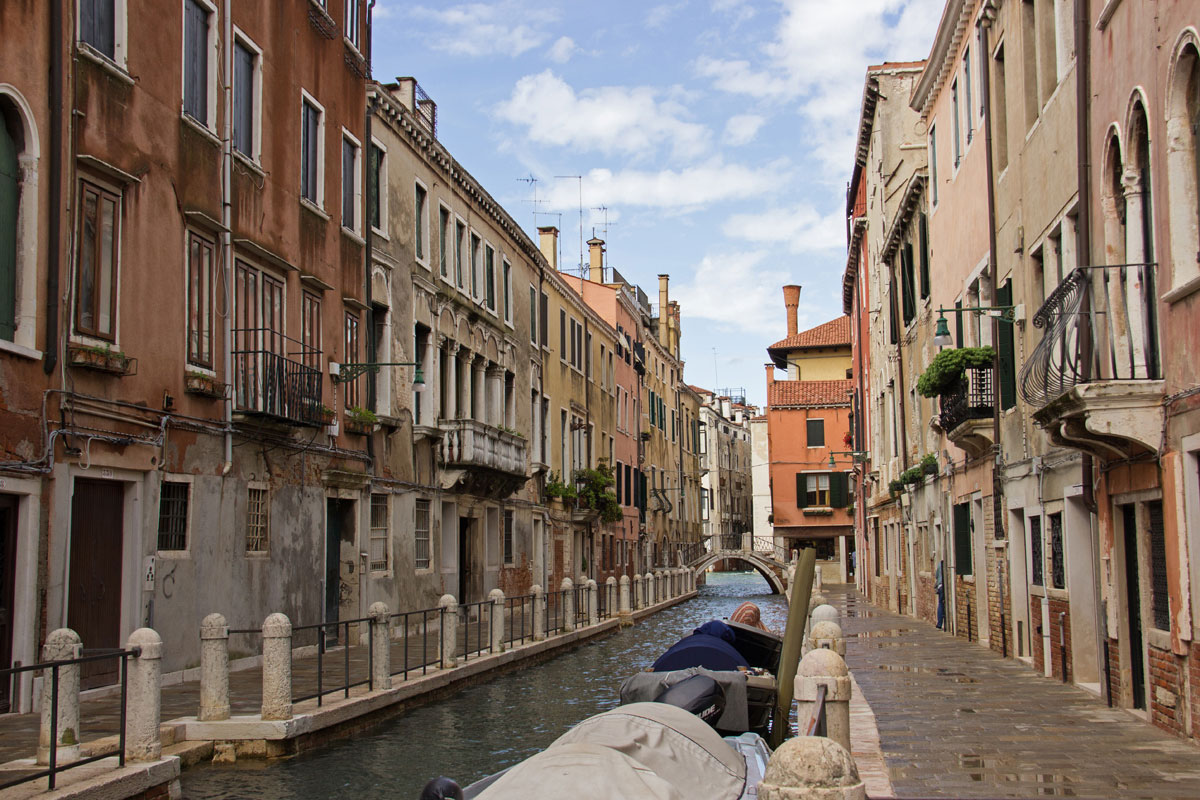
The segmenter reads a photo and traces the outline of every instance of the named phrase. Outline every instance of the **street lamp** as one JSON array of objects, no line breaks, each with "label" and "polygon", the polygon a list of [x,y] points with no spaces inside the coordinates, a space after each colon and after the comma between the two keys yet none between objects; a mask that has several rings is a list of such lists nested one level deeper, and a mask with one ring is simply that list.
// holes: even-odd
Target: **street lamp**
[{"label": "street lamp", "polygon": [[933,339],[933,344],[938,347],[950,346],[954,343],[949,331],[947,318],[943,315],[937,319],[936,324],[935,335]]},{"label": "street lamp", "polygon": [[866,451],[830,451],[829,464],[829,468],[832,470],[836,469],[836,464],[835,455],[847,455],[851,457],[854,462],[864,462],[868,460],[870,454]]},{"label": "street lamp", "polygon": [[937,310],[940,315],[937,319],[933,344],[938,347],[952,346],[954,342],[949,330],[946,312],[953,312],[957,315],[966,312],[981,314],[985,312],[1003,322],[1014,323],[1016,315],[1016,308],[1012,304],[1002,306],[985,306],[945,308],[939,307]]}]

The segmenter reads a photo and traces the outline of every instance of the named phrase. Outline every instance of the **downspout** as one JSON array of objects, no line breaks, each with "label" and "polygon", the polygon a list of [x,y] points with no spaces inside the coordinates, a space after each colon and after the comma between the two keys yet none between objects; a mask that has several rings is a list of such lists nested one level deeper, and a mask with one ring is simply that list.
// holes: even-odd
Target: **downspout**
[{"label": "downspout", "polygon": [[[985,151],[985,169],[987,176],[987,197],[990,277],[993,305],[996,299],[999,282],[995,204],[995,185],[991,115],[990,49],[989,32],[996,12],[995,6],[988,2],[978,23],[980,35],[983,118]],[[993,539],[1005,539],[1003,485],[1002,473],[1003,459],[1000,418],[1002,409],[1000,385],[1000,365],[997,357],[992,366],[993,400],[993,462],[992,466],[993,510]],[[1005,621],[1004,601],[1005,591],[1001,577],[999,559],[997,559],[997,587],[1001,618],[1002,655],[1007,657],[1007,636],[1004,631]],[[992,317],[992,341],[998,345],[1001,319]],[[1015,326],[1015,321],[1003,323]],[[980,613],[988,613],[984,608]]]},{"label": "downspout", "polygon": [[[684,516],[685,505],[685,483],[682,415],[681,410],[681,391],[675,389],[676,393],[676,441],[678,453],[679,473],[679,528],[680,534],[678,542],[683,542],[686,534],[686,520]],[[679,371],[679,381],[682,385],[682,367]],[[681,557],[682,551],[677,548],[676,552],[677,558]]]},{"label": "downspout", "polygon": [[[548,341],[546,330],[548,311],[548,303],[544,315],[541,300],[544,290],[545,266],[538,264],[538,291],[536,300],[537,316],[540,323],[535,348],[538,358],[538,396],[537,401],[541,406],[544,396],[544,349],[542,345],[543,337]],[[542,522],[542,552],[538,555],[541,562],[541,586],[548,591],[547,581],[548,577],[548,555],[551,549],[552,528],[544,516]],[[547,427],[551,423],[539,407],[539,416],[541,420],[541,430],[536,432],[541,437],[537,445],[540,450],[547,470],[549,469],[549,454],[545,448]],[[538,501],[542,501],[540,495],[545,486],[546,476],[543,472]]]},{"label": "downspout", "polygon": [[224,0],[223,9],[224,26],[223,81],[224,105],[222,163],[222,258],[225,268],[224,379],[227,388],[224,403],[224,462],[220,473],[227,476],[232,469],[233,430],[232,426],[233,406],[233,396],[230,388],[233,384],[233,329],[234,263],[232,239],[232,167],[233,155],[232,132],[233,106],[232,91],[233,43],[232,0]]},{"label": "downspout", "polygon": [[[364,240],[364,264],[363,293],[365,309],[367,357],[367,363],[376,363],[377,344],[375,340],[374,312],[371,275],[373,260],[373,236],[366,206],[364,201],[362,217]],[[372,144],[372,122],[373,112],[370,102],[365,102],[363,155],[361,167],[363,175],[361,186],[369,187]],[[365,51],[367,74],[364,84],[364,100],[372,75],[372,33],[373,9],[377,0],[369,0],[367,7]],[[376,410],[378,373],[368,371],[367,402],[371,410]],[[374,456],[374,435],[366,436],[367,452],[372,467],[378,475],[378,468]],[[413,361],[420,361],[414,338]],[[416,392],[412,392],[415,404],[422,400]],[[376,187],[376,192],[383,191],[383,187]]]},{"label": "downspout", "polygon": [[50,146],[48,237],[49,242],[46,287],[43,372],[47,375],[53,374],[58,356],[58,301],[60,262],[62,242],[61,228],[62,224],[63,124],[64,109],[63,100],[63,0],[53,0],[50,5],[50,45],[51,53],[49,102]]}]

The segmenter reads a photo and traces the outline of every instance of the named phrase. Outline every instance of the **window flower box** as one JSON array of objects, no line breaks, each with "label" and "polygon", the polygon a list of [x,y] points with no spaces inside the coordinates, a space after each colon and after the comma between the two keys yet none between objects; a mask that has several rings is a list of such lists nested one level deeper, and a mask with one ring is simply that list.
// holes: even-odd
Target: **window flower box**
[{"label": "window flower box", "polygon": [[224,397],[226,385],[210,375],[190,371],[185,373],[185,393],[219,399]]},{"label": "window flower box", "polygon": [[67,358],[68,365],[122,376],[136,374],[137,359],[129,357],[121,351],[114,350],[107,346],[102,347],[77,344],[68,345]]}]

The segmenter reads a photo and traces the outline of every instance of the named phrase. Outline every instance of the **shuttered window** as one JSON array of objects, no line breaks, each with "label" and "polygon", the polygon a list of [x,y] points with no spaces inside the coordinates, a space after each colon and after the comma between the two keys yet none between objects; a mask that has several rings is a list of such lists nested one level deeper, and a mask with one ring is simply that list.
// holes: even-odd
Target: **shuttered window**
[{"label": "shuttered window", "polygon": [[115,59],[115,0],[80,0],[80,17],[79,24],[81,40],[110,59]]},{"label": "shuttered window", "polygon": [[208,39],[210,11],[196,0],[186,0],[184,8],[184,112],[205,126],[209,126],[208,111]]},{"label": "shuttered window", "polygon": [[21,177],[18,159],[18,138],[9,132],[9,122],[0,118],[0,338],[12,342],[16,332],[17,280],[17,233],[21,188]]},{"label": "shuttered window", "polygon": [[901,268],[903,319],[905,325],[911,324],[916,315],[916,305],[914,271],[913,254],[913,248],[911,242],[905,242],[901,252]]},{"label": "shuttered window", "polygon": [[920,297],[924,299],[930,297],[930,276],[928,231],[927,216],[921,212],[918,216],[918,241],[920,265]]},{"label": "shuttered window", "polygon": [[955,550],[955,573],[962,576],[973,575],[972,524],[969,502],[954,505],[953,517]]},{"label": "shuttered window", "polygon": [[[1016,402],[1016,388],[1015,349],[1013,323],[1001,320],[998,324],[998,341],[997,354],[999,373],[1001,408],[1006,409],[1014,408]],[[997,306],[1012,305],[1012,282],[1010,277],[997,291]]]},{"label": "shuttered window", "polygon": [[1163,504],[1160,499],[1146,503],[1149,525],[1150,563],[1151,577],[1151,599],[1154,627],[1163,630],[1170,630],[1170,617],[1167,563],[1163,515]]},{"label": "shuttered window", "polygon": [[255,68],[257,54],[240,41],[234,44],[233,119],[233,148],[251,160],[258,159],[254,148]]},{"label": "shuttered window", "polygon": [[806,447],[823,447],[825,443],[824,419],[808,419],[806,422]]},{"label": "shuttered window", "polygon": [[302,104],[301,157],[301,194],[303,198],[315,204],[320,204],[318,184],[319,145],[321,111],[306,99]]}]

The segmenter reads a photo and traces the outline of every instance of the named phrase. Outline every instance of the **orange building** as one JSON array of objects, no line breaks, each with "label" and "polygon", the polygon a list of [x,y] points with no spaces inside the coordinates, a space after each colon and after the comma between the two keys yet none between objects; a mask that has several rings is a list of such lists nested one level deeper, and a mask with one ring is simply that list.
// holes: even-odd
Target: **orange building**
[{"label": "orange building", "polygon": [[[796,331],[800,286],[784,286],[788,336],[767,348],[772,361],[767,366],[767,416],[773,525],[775,537],[790,550],[806,543],[815,544],[824,581],[846,582],[854,571],[849,554],[854,551],[851,439],[853,381],[848,377],[851,366],[850,320],[846,315],[803,332]],[[775,379],[775,368],[786,370],[787,380]]]}]

